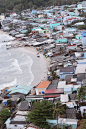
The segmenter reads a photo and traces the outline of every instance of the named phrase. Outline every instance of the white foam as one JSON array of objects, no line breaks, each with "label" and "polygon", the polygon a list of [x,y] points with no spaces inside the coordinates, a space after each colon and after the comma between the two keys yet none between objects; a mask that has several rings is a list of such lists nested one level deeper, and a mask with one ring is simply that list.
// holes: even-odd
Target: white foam
[{"label": "white foam", "polygon": [[[8,45],[12,43],[12,44],[15,43],[11,41],[15,39],[14,38],[6,34],[2,34],[4,35],[0,35],[0,48],[1,58],[0,58],[2,62],[1,63],[0,72],[5,73],[1,75],[2,79],[0,86],[0,89],[4,89],[2,88],[13,86],[17,84],[20,85],[25,85],[29,86],[32,82],[34,78],[34,76],[31,70],[32,64],[33,64],[33,60],[29,57],[29,55],[23,52],[23,53],[18,52],[20,51],[15,52],[15,50],[9,50],[9,51],[5,49],[4,50],[4,46]],[[6,75],[6,80],[5,78]],[[9,84],[8,82],[9,79]],[[7,42],[4,42],[5,41]]]},{"label": "white foam", "polygon": [[13,63],[12,61],[11,68],[12,66],[21,74],[22,74],[22,70],[19,65],[18,62],[17,58],[16,60],[15,58]]},{"label": "white foam", "polygon": [[31,63],[30,61],[31,64],[29,68],[30,68],[31,79],[29,83],[28,84],[28,85],[32,85],[31,84],[34,79],[34,76],[31,70],[32,65],[33,63],[33,61],[29,56],[27,57],[31,59]]},{"label": "white foam", "polygon": [[15,78],[12,82],[0,85],[0,90],[5,89],[3,88],[8,87],[15,86],[17,83],[17,78]]}]

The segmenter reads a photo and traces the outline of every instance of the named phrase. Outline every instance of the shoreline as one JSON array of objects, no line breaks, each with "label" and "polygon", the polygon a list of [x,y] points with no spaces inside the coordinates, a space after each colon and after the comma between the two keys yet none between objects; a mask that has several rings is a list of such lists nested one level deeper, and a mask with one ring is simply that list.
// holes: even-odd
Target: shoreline
[{"label": "shoreline", "polygon": [[[42,53],[38,53],[40,54],[40,57],[37,57],[37,54],[38,52],[35,47],[31,46],[30,47],[26,47],[12,48],[16,51],[20,51],[19,52],[25,53],[30,56],[30,57],[33,61],[33,63],[31,67],[31,71],[34,77],[33,81],[32,81],[30,86],[36,86],[42,81],[46,81],[47,79],[47,75],[48,69],[50,65],[50,58],[46,58]],[[0,34],[4,35],[3,34],[9,35],[8,32],[3,32],[3,30],[0,30]],[[18,42],[16,38],[14,41],[10,41],[14,44],[19,43],[19,40]],[[9,40],[8,42],[10,42]]]},{"label": "shoreline", "polygon": [[[42,53],[40,53],[40,57],[36,57],[39,58],[37,59],[42,58],[41,63],[43,62],[45,63],[43,65],[42,63],[42,68],[44,68],[45,68],[43,78],[41,78],[40,82],[38,84],[42,81],[47,81],[47,75],[48,69],[50,65],[50,58],[46,58]],[[32,52],[36,52],[36,54],[39,52],[33,47],[27,47],[25,48]],[[31,72],[32,70],[33,76],[35,74],[33,69],[32,69],[34,66],[35,63],[34,60],[31,68]],[[34,80],[33,80],[31,84],[32,85],[35,83]],[[36,55],[36,56],[37,56],[38,55]],[[44,62],[44,61],[45,61],[46,62]],[[40,65],[41,65],[41,64],[40,63]],[[44,66],[45,66],[46,67],[44,67]]]},{"label": "shoreline", "polygon": [[47,74],[50,62],[50,58],[46,58],[42,53],[40,53],[40,57],[37,57],[37,55],[38,51],[33,47],[24,47],[15,49],[17,51],[27,53],[33,61],[33,63],[31,67],[31,70],[34,77],[33,81],[32,81],[30,86],[36,86],[42,81],[46,81],[47,79]]}]

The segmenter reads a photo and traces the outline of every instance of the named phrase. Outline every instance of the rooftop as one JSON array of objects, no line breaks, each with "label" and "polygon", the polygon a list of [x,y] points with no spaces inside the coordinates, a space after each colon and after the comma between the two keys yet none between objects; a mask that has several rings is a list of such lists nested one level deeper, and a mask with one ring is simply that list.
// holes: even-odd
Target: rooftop
[{"label": "rooftop", "polygon": [[35,88],[47,88],[51,82],[52,81],[43,81],[39,83],[39,85]]},{"label": "rooftop", "polygon": [[56,93],[64,93],[64,89],[47,89],[45,92],[45,94]]}]

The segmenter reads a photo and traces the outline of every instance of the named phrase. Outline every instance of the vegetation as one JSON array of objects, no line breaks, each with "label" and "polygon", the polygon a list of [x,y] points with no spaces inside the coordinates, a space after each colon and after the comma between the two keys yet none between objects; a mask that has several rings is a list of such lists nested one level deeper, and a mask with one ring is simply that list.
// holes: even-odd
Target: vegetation
[{"label": "vegetation", "polygon": [[12,101],[10,98],[8,101],[7,99],[7,105],[6,106],[10,111],[12,114],[12,111],[15,107],[16,109],[16,101]]},{"label": "vegetation", "polygon": [[31,121],[32,122],[36,125],[37,125],[41,128],[45,128],[49,127],[46,121],[46,119],[52,119],[53,118],[52,115],[53,112],[51,102],[49,102],[46,100],[45,100],[41,102],[39,101],[34,103],[33,106],[32,110],[31,111],[27,116],[26,121],[27,119],[27,122]]},{"label": "vegetation", "polygon": [[79,24],[78,29],[82,30],[82,29],[86,30],[86,25],[80,25]]},{"label": "vegetation", "polygon": [[46,21],[44,21],[41,23],[45,24],[48,22]]},{"label": "vegetation", "polygon": [[58,124],[58,116],[63,115],[64,112],[65,114],[65,109],[66,108],[62,107],[62,105],[60,101],[58,103],[53,105],[53,118],[56,118],[57,120],[57,127],[59,127]]},{"label": "vegetation", "polygon": [[86,20],[76,20],[72,22],[72,23],[67,25],[67,27],[71,27],[75,25],[73,24],[80,22],[84,22],[85,24],[85,25],[81,25],[75,26],[79,29],[86,29],[86,24]]},{"label": "vegetation", "polygon": [[70,12],[74,12],[75,9],[71,9],[71,10],[68,11]]},{"label": "vegetation", "polygon": [[0,127],[3,126],[4,122],[10,117],[11,113],[9,109],[5,108],[1,110],[3,111],[0,112]]},{"label": "vegetation", "polygon": [[30,8],[30,10],[38,8],[42,8],[43,5],[43,7],[53,5],[57,6],[58,4],[58,6],[68,4],[68,5],[71,4],[75,4],[75,3],[83,1],[84,0],[74,0],[70,1],[72,0],[67,1],[65,0],[0,0],[0,13],[9,12],[14,11],[19,13],[20,11]]},{"label": "vegetation", "polygon": [[[33,103],[33,106],[31,112],[27,114],[26,118],[27,122],[31,122],[40,127],[40,128],[51,129],[60,129],[60,128],[57,123],[57,126],[51,127],[50,127],[46,121],[46,119],[57,119],[58,121],[58,117],[60,114],[60,116],[66,113],[66,108],[67,108],[65,104],[63,107],[60,101],[56,104],[52,104],[51,106],[51,102],[49,102],[46,100],[45,100],[41,102],[40,101]],[[62,129],[66,129],[66,128],[63,124],[62,127],[65,127]]]},{"label": "vegetation", "polygon": [[53,69],[51,72],[51,76],[50,81],[54,80],[59,78],[55,71]]},{"label": "vegetation", "polygon": [[25,29],[27,29],[26,36],[28,36],[29,32],[30,34],[33,27],[30,23],[28,26],[27,24],[27,28]]},{"label": "vegetation", "polygon": [[10,23],[9,26],[9,28],[13,28],[13,23]]},{"label": "vegetation", "polygon": [[82,101],[85,100],[86,92],[86,87],[82,86],[80,87],[82,88],[78,88],[78,93],[75,97],[77,96],[78,97],[78,101],[79,103],[81,99]]},{"label": "vegetation", "polygon": [[77,129],[86,129],[86,119],[83,119],[78,121],[78,125]]},{"label": "vegetation", "polygon": [[82,14],[81,15],[81,16],[86,18],[86,12]]}]

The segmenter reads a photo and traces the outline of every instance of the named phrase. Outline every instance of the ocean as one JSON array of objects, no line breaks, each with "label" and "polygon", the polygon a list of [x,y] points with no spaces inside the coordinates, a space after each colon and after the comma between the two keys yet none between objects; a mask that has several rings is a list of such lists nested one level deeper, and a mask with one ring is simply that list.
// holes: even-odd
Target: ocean
[{"label": "ocean", "polygon": [[16,50],[16,48],[10,49],[6,49],[6,45],[11,44],[12,42],[11,40],[10,42],[8,41],[13,39],[14,38],[8,35],[9,34],[3,33],[5,34],[0,34],[0,90],[6,87],[14,86],[19,85],[24,85],[28,86],[30,85],[34,78],[34,76],[31,70],[31,67],[33,63],[33,61],[30,57],[28,53],[26,53],[22,52],[22,53]]}]

